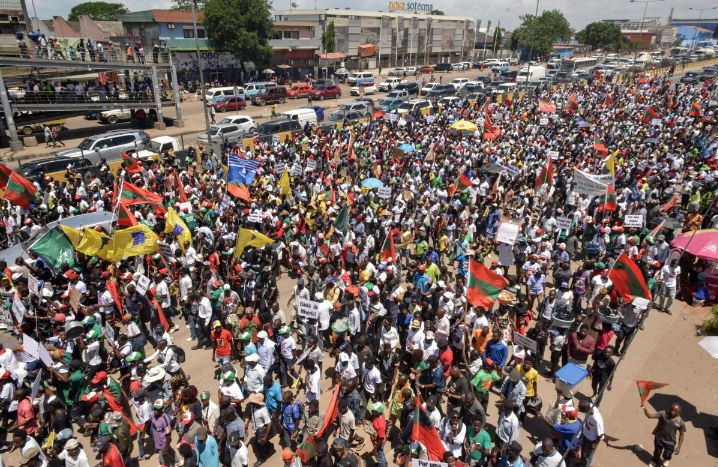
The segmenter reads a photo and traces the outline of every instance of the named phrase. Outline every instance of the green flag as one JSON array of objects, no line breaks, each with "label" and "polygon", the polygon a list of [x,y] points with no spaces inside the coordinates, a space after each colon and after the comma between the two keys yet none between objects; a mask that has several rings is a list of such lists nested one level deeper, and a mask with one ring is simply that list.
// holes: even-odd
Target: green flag
[{"label": "green flag", "polygon": [[349,219],[348,206],[346,205],[341,208],[337,215],[334,222],[334,227],[341,232],[346,233],[349,227]]},{"label": "green flag", "polygon": [[41,257],[48,265],[57,270],[65,263],[74,269],[76,267],[75,258],[75,251],[70,241],[61,229],[56,226],[39,239],[36,243],[32,245],[29,249]]}]

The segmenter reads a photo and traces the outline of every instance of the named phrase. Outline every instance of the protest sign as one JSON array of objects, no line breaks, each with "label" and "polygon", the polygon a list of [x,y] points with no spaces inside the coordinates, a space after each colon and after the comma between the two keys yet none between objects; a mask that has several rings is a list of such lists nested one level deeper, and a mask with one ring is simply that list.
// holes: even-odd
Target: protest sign
[{"label": "protest sign", "polygon": [[142,295],[145,295],[149,287],[151,282],[149,278],[144,275],[140,275],[137,281],[136,290],[136,291]]},{"label": "protest sign", "polygon": [[498,229],[497,236],[497,241],[513,245],[518,237],[519,231],[519,225],[506,222],[500,224]]},{"label": "protest sign", "polygon": [[261,223],[262,221],[262,217],[260,213],[254,212],[255,213],[250,213],[247,217],[247,221],[253,223]]},{"label": "protest sign", "polygon": [[299,310],[298,312],[299,316],[306,317],[304,318],[318,319],[319,313],[318,306],[319,308],[319,303],[314,301],[299,299],[299,303],[298,306]]},{"label": "protest sign", "polygon": [[30,275],[28,275],[28,284],[29,292],[39,297],[40,293],[38,281],[34,276]]},{"label": "protest sign", "polygon": [[587,174],[579,170],[574,168],[574,181],[575,191],[580,194],[591,196],[599,196],[605,194],[606,190],[606,184],[596,181]]},{"label": "protest sign", "polygon": [[627,227],[639,227],[637,228],[643,227],[643,216],[641,215],[626,215],[624,219],[624,226]]},{"label": "protest sign", "polygon": [[571,224],[572,222],[570,218],[566,217],[558,217],[557,220],[557,224],[559,229],[562,230],[568,230],[571,228]]},{"label": "protest sign", "polygon": [[522,345],[526,349],[536,352],[537,350],[536,342],[529,338],[520,334],[518,331],[514,331],[514,345]]},{"label": "protest sign", "polygon": [[377,190],[377,195],[378,197],[387,199],[391,198],[392,191],[390,187],[378,187]]}]

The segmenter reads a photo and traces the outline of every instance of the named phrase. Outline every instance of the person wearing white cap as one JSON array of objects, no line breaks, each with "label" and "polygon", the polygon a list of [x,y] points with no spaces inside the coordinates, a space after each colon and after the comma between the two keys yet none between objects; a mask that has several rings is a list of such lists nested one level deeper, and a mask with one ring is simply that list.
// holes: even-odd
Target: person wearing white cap
[{"label": "person wearing white cap", "polygon": [[263,378],[266,373],[263,367],[259,365],[258,366],[259,358],[258,354],[252,354],[245,357],[245,363],[247,367],[244,378],[244,382],[247,389],[251,392],[263,392]]},{"label": "person wearing white cap", "polygon": [[65,444],[63,451],[58,455],[58,459],[64,461],[66,467],[90,467],[87,455],[82,448],[79,442],[75,439],[71,437]]},{"label": "person wearing white cap", "polygon": [[262,330],[257,333],[257,345],[258,365],[263,368],[266,374],[272,374],[274,366],[274,351],[275,343],[269,339],[267,331]]}]

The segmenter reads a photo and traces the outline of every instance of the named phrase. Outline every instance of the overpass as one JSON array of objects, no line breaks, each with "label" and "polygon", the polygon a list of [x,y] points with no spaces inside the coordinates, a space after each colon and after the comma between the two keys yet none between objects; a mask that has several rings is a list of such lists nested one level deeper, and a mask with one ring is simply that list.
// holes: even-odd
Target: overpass
[{"label": "overpass", "polygon": [[[182,119],[177,82],[176,68],[171,62],[171,54],[160,54],[157,63],[139,63],[115,61],[96,61],[92,62],[60,59],[34,58],[25,57],[21,53],[17,55],[0,52],[0,102],[11,137],[10,146],[13,151],[19,151],[23,146],[23,142],[19,139],[15,122],[13,116],[14,112],[74,112],[101,111],[113,109],[126,109],[131,110],[152,108],[156,111],[157,121],[154,125],[158,130],[166,127],[162,112],[163,106],[174,105],[177,117],[172,124],[181,128],[184,124]],[[137,74],[151,79],[152,92],[135,92],[131,94],[108,96],[103,93],[84,94],[42,92],[21,96],[9,96],[5,81],[5,73],[14,82],[21,76],[36,79],[49,79],[81,73],[100,73],[109,71]],[[171,74],[172,92],[173,100],[162,97],[158,72]]]}]

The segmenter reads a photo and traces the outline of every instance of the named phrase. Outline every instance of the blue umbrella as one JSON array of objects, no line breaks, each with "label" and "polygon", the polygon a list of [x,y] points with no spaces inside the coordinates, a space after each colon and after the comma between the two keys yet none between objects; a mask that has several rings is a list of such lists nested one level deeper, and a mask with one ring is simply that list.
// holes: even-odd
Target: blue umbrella
[{"label": "blue umbrella", "polygon": [[415,150],[414,145],[407,143],[400,146],[399,145],[399,149],[403,150],[406,153],[412,152]]},{"label": "blue umbrella", "polygon": [[378,179],[374,178],[367,178],[361,182],[361,186],[367,188],[374,188],[383,187],[384,183]]}]

